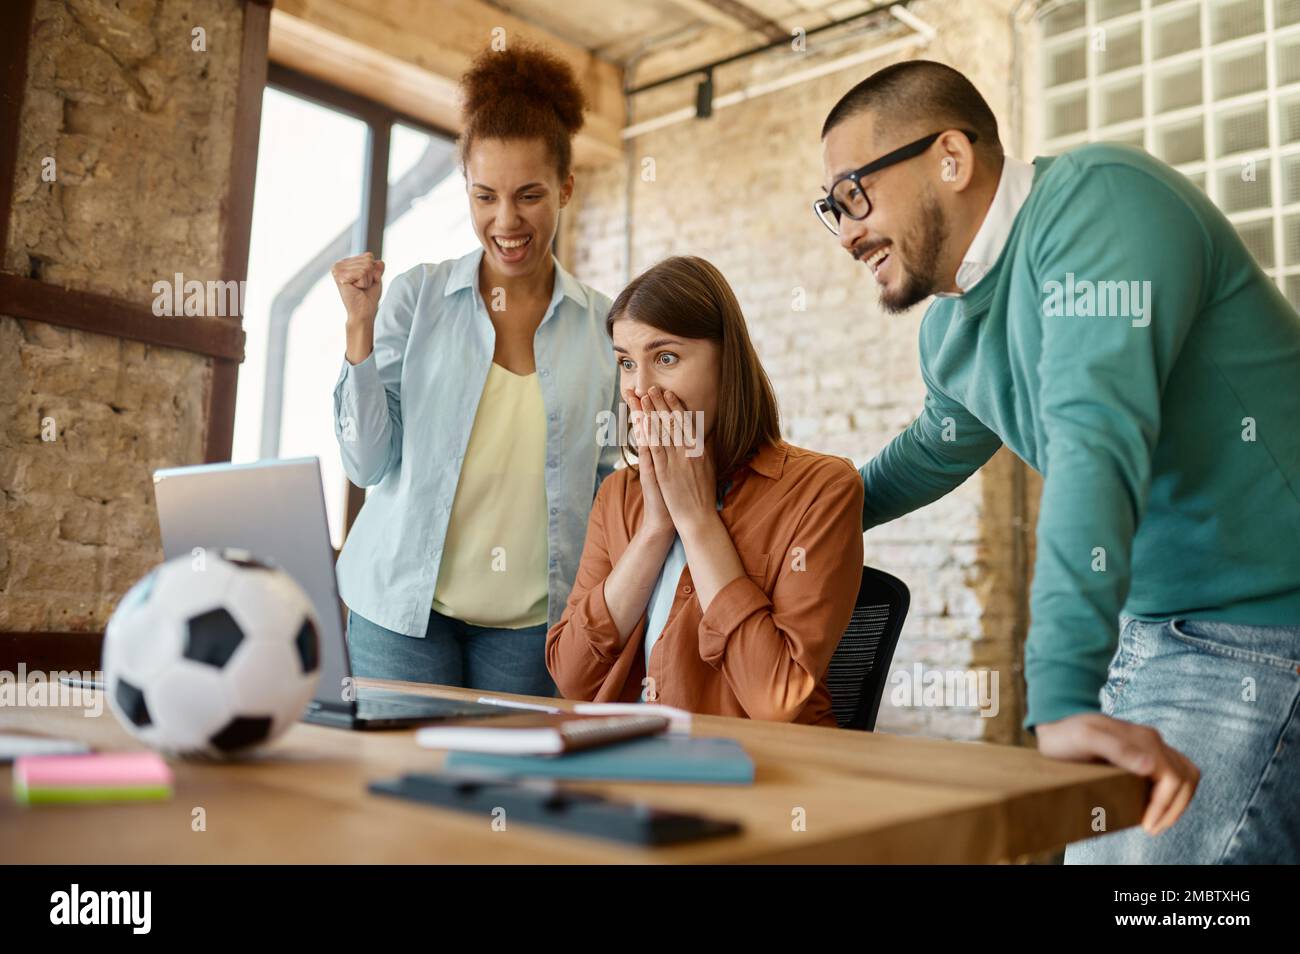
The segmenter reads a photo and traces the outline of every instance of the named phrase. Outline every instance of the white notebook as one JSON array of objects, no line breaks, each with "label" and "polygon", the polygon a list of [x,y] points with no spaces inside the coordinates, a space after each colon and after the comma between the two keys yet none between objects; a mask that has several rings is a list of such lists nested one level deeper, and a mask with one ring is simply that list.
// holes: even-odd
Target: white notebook
[{"label": "white notebook", "polygon": [[88,754],[92,750],[86,745],[76,740],[57,738],[19,733],[0,733],[0,764],[14,761],[18,757],[34,755]]},{"label": "white notebook", "polygon": [[567,713],[534,713],[480,719],[456,720],[420,728],[416,734],[416,741],[421,747],[493,754],[561,754],[643,736],[663,733],[668,729],[669,720],[661,716],[644,714],[626,715],[591,715]]}]

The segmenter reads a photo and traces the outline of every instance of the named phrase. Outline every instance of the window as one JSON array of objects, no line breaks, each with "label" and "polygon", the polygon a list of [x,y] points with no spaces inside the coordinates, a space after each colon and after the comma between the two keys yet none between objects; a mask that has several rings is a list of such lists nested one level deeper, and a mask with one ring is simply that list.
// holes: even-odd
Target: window
[{"label": "window", "polygon": [[393,127],[389,166],[389,197],[390,213],[385,227],[383,243],[387,277],[394,277],[420,263],[440,261],[464,255],[478,244],[470,218],[464,183],[453,144],[438,136],[399,123]]},{"label": "window", "polygon": [[1300,0],[1065,0],[1045,5],[1037,17],[1042,59],[1044,152],[1051,154],[1088,141],[1124,142],[1139,146],[1188,175],[1227,215],[1258,262],[1300,309]]},{"label": "window", "polygon": [[364,497],[345,477],[333,431],[332,394],[345,349],[345,317],[329,269],[340,258],[369,249],[386,261],[385,290],[398,274],[418,264],[461,256],[478,244],[468,217],[468,206],[452,140],[376,104],[273,66],[264,98],[244,321],[247,354],[240,369],[232,459],[239,463],[265,458],[315,456],[320,458],[331,537],[338,548]]}]

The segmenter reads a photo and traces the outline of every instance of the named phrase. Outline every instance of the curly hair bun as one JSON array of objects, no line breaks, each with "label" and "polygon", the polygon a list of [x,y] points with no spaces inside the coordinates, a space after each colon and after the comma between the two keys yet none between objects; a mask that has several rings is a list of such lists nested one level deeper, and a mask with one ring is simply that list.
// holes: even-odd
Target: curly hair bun
[{"label": "curly hair bun", "polygon": [[584,124],[585,98],[572,68],[558,56],[535,44],[517,43],[504,50],[487,49],[478,55],[460,81],[464,127],[462,139],[462,159],[466,156],[473,142],[481,138],[523,139],[540,138],[546,141],[563,175],[567,175],[571,159],[571,140]]}]

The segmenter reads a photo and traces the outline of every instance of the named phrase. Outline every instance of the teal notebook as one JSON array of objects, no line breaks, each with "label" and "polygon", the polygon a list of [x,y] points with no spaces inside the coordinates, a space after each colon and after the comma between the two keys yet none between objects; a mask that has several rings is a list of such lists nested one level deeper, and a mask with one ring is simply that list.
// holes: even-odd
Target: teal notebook
[{"label": "teal notebook", "polygon": [[737,741],[727,738],[697,737],[675,734],[661,734],[559,755],[510,755],[464,752],[449,752],[445,764],[446,770],[488,770],[518,776],[595,780],[752,784],[754,780],[754,763]]}]

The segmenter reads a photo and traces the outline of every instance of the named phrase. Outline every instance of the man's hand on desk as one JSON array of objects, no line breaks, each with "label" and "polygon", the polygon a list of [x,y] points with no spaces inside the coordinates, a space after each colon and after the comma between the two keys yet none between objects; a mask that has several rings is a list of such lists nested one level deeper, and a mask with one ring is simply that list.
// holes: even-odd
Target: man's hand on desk
[{"label": "man's hand on desk", "polygon": [[1151,779],[1154,783],[1151,796],[1142,820],[1142,826],[1149,835],[1157,835],[1172,826],[1191,801],[1200,777],[1198,768],[1178,751],[1166,745],[1157,730],[1148,726],[1116,719],[1099,713],[1084,713],[1035,726],[1039,752],[1048,757],[1073,761],[1103,760],[1118,767]]}]

